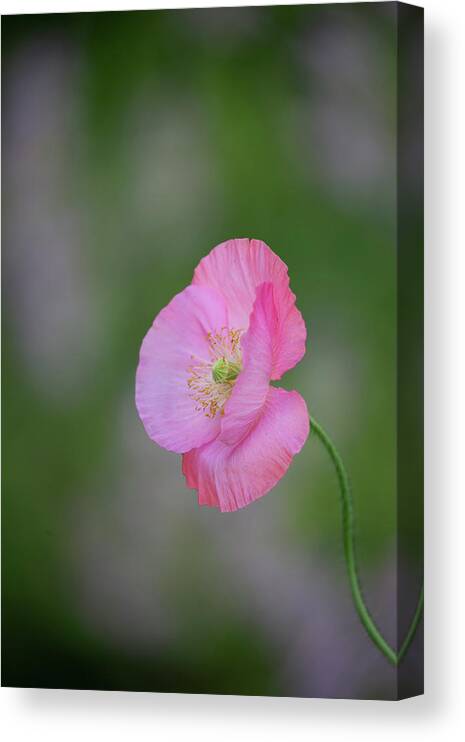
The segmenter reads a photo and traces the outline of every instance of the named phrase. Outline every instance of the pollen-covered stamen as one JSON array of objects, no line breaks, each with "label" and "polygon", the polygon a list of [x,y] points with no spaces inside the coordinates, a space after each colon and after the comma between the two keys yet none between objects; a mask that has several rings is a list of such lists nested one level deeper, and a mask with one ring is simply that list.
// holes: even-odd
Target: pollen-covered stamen
[{"label": "pollen-covered stamen", "polygon": [[224,327],[220,330],[207,335],[210,352],[210,358],[209,362],[192,359],[194,364],[188,369],[189,377],[187,383],[197,410],[202,411],[207,417],[214,418],[217,413],[223,414],[225,404],[230,395],[236,380],[242,368],[242,360],[240,346],[240,339],[242,331]]}]

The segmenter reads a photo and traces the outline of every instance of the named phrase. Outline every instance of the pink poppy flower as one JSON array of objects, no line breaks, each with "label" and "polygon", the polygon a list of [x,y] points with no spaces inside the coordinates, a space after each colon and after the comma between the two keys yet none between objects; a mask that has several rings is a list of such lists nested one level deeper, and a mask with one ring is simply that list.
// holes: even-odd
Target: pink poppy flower
[{"label": "pink poppy flower", "polygon": [[217,507],[222,511],[233,511],[249,504],[271,490],[286,472],[293,458],[303,447],[309,432],[309,418],[305,400],[295,391],[290,392],[270,385],[301,360],[305,352],[306,327],[289,286],[287,267],[265,243],[259,240],[235,239],[219,244],[197,266],[191,284],[174,298],[156,317],[142,344],[136,378],[136,405],[146,431],[151,439],[166,449],[183,455],[182,467],[188,487],[197,490],[199,504]]}]

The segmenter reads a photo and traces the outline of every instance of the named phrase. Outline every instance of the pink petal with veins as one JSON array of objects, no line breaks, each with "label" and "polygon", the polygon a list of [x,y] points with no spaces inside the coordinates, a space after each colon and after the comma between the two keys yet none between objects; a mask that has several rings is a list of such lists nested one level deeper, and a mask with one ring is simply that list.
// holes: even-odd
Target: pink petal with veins
[{"label": "pink petal with veins", "polygon": [[270,387],[262,412],[253,428],[241,442],[232,447],[217,439],[212,442],[185,454],[183,458],[183,471],[188,487],[197,489],[199,504],[219,507],[222,512],[229,512],[244,507],[269,492],[285,474],[293,458],[303,447],[309,432],[309,418],[305,400],[296,392]]},{"label": "pink petal with veins", "polygon": [[277,315],[276,341],[273,350],[273,365],[270,378],[276,380],[300,361],[305,352],[306,328],[301,314],[295,305],[295,296],[290,289],[287,266],[263,241],[251,239],[234,239],[220,244],[201,260],[194,273],[192,285],[209,286],[219,291],[224,297],[227,304],[231,327],[247,330],[258,286],[266,281],[273,284]]},{"label": "pink petal with veins", "polygon": [[237,379],[233,390],[225,408],[225,414],[222,421],[220,440],[229,445],[233,445],[239,442],[249,431],[254,424],[264,404],[268,394],[273,361],[273,348],[275,343],[277,330],[277,313],[273,296],[273,283],[263,283],[258,288],[248,330],[241,341],[243,368]]},{"label": "pink petal with veins", "polygon": [[210,357],[208,334],[228,324],[227,310],[223,297],[215,289],[204,286],[189,286],[175,297],[156,317],[142,344],[136,378],[136,403],[139,415],[150,438],[161,446],[171,451],[182,453],[211,441],[218,435],[220,428],[220,415],[209,419],[203,410],[199,411],[188,386],[189,371],[194,359],[208,364]]}]

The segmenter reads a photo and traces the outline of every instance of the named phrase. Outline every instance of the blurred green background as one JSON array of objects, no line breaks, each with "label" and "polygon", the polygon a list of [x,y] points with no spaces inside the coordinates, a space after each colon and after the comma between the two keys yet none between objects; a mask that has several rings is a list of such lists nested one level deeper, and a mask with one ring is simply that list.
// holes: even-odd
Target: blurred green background
[{"label": "blurred green background", "polygon": [[[282,384],[301,391],[312,413],[333,436],[349,471],[354,488],[360,573],[368,605],[389,641],[396,643],[396,126],[396,4],[375,4],[3,17],[3,683],[8,685],[219,693],[384,698],[396,696],[396,674],[370,642],[354,613],[343,559],[339,497],[334,471],[318,441],[311,437],[286,476],[270,494],[243,511],[227,515],[197,507],[195,494],[185,488],[178,457],[155,446],[145,435],[134,405],[134,377],[141,340],[158,311],[190,282],[195,265],[215,244],[231,237],[254,237],[266,241],[289,266],[291,284],[309,331],[308,353]],[[420,523],[412,511],[410,545],[399,561],[412,586],[412,612],[418,589]]]}]

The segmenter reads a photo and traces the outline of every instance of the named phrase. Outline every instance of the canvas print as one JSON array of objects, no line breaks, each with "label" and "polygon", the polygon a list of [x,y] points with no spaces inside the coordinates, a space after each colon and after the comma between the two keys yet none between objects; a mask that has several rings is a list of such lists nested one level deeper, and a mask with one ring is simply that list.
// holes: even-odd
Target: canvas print
[{"label": "canvas print", "polygon": [[423,16],[420,8],[397,2],[12,16],[2,18],[2,684],[27,687],[396,700],[423,692],[423,223]]}]

